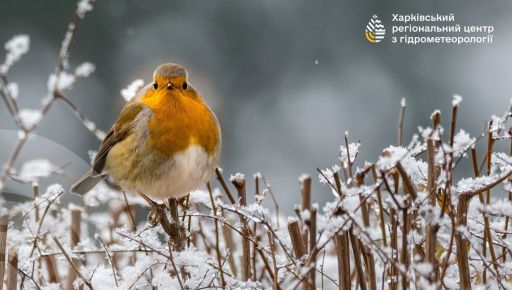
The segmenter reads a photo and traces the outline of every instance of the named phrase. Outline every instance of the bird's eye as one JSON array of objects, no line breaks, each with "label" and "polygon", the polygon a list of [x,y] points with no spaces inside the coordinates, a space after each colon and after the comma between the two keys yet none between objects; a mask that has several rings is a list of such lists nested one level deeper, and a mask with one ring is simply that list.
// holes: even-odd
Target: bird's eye
[{"label": "bird's eye", "polygon": [[188,88],[188,83],[186,82],[184,82],[182,86],[183,90],[187,90]]},{"label": "bird's eye", "polygon": [[153,84],[153,87],[155,90],[158,89],[158,85],[155,81]]}]

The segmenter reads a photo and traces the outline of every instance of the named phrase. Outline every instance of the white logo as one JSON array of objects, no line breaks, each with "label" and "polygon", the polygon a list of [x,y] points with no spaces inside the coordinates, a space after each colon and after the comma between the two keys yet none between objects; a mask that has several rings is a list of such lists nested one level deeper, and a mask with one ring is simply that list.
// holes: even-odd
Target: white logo
[{"label": "white logo", "polygon": [[385,36],[385,28],[381,21],[378,17],[377,15],[373,15],[366,27],[365,34],[367,40],[371,43],[377,43],[383,40]]}]

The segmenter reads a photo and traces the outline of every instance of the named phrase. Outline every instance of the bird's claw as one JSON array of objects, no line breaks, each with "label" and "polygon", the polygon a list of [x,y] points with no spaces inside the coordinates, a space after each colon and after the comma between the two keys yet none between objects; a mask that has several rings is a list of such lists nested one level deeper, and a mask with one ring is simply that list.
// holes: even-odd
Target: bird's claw
[{"label": "bird's claw", "polygon": [[163,214],[159,207],[151,207],[149,211],[148,217],[147,217],[149,225],[152,227],[155,227],[159,222]]}]

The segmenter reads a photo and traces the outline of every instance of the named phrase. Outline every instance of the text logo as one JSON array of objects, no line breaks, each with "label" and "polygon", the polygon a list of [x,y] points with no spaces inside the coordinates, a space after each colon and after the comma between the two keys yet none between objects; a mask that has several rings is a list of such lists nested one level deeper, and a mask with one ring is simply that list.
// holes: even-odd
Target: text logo
[{"label": "text logo", "polygon": [[378,43],[384,39],[385,35],[385,28],[381,21],[378,17],[377,15],[373,15],[373,16],[368,23],[366,27],[365,34],[367,40],[371,43]]}]

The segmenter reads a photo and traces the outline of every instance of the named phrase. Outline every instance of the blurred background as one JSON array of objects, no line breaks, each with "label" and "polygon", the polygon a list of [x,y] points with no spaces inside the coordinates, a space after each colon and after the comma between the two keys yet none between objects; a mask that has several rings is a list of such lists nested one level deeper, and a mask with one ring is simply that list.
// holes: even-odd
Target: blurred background
[{"label": "blurred background", "polygon": [[[212,1],[167,1],[104,0],[97,2],[80,25],[70,59],[71,68],[87,60],[96,65],[96,72],[89,78],[79,81],[67,95],[99,128],[107,131],[125,102],[119,92],[136,78],[150,82],[153,68],[164,62],[178,62],[188,69],[191,81],[218,115],[223,129],[223,146],[222,165],[226,176],[241,171],[249,177],[258,172],[264,173],[281,202],[291,203],[299,200],[297,177],[303,173],[314,175],[314,200],[321,203],[332,198],[330,191],[317,182],[316,168],[325,168],[337,163],[337,154],[345,131],[349,131],[349,140],[362,142],[359,161],[375,160],[383,148],[396,143],[396,127],[401,97],[407,98],[404,139],[406,144],[419,125],[428,126],[431,112],[438,107],[448,120],[452,96],[459,93],[463,98],[458,126],[473,135],[479,134],[492,114],[501,115],[507,109],[511,97],[512,35],[509,29],[512,24],[512,2],[495,0],[491,3],[478,1],[348,1],[263,0],[253,1],[222,0]],[[0,44],[17,34],[28,34],[31,38],[31,50],[10,72],[9,79],[20,84],[19,102],[24,108],[39,108],[41,98],[45,95],[48,75],[53,71],[61,41],[77,3],[69,0],[41,1],[1,0],[0,5]],[[19,162],[36,157],[50,158],[58,165],[69,164],[68,185],[87,168],[88,150],[95,150],[100,142],[61,104],[57,102],[36,133],[43,137],[33,139]],[[420,45],[392,44],[389,40],[392,13],[454,14],[456,22],[462,25],[494,25],[493,44],[454,44]],[[14,125],[4,106],[0,106],[1,139],[0,152],[1,162],[5,161],[15,141]],[[377,14],[387,28],[388,38],[376,45],[370,45],[364,37],[364,28],[373,14]]]}]

